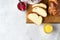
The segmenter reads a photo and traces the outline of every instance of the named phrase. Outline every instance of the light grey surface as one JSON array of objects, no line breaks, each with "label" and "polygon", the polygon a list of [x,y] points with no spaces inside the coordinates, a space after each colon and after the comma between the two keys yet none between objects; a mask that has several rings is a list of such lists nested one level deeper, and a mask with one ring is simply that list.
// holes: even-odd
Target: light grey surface
[{"label": "light grey surface", "polygon": [[[53,24],[54,28],[54,31],[50,34],[46,34],[43,32],[43,28],[44,24],[43,24],[39,26],[38,26],[34,24],[26,24],[25,21],[26,13],[24,12],[19,11],[17,8],[17,6],[18,0],[0,0],[0,40],[60,40],[59,38],[60,36],[59,35],[60,28],[60,24]],[[58,37],[58,36],[59,36],[59,37]]]}]

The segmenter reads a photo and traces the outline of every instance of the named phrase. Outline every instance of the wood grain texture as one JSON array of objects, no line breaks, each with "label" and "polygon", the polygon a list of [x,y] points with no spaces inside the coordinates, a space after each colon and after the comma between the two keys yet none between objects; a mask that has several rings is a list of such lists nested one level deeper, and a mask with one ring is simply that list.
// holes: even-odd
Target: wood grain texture
[{"label": "wood grain texture", "polygon": [[[60,1],[58,0],[58,4],[59,2],[57,9],[58,11],[57,15],[54,16],[50,15],[47,13],[49,15],[47,17],[43,18],[43,23],[60,23]],[[32,11],[32,5],[28,4],[27,6],[26,15],[26,23],[34,23],[32,21],[27,18],[28,14],[32,12],[31,9]],[[46,4],[48,4],[48,1],[46,0],[42,0],[44,1],[40,1]],[[48,11],[47,9],[46,11]]]}]

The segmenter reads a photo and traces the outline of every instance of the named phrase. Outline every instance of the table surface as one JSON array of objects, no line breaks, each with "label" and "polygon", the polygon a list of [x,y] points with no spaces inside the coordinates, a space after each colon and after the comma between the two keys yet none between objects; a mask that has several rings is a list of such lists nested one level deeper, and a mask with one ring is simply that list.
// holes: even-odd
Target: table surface
[{"label": "table surface", "polygon": [[26,24],[26,19],[25,21],[26,17],[26,12],[25,11],[23,12],[18,10],[17,7],[18,0],[0,0],[0,40],[60,40],[59,37],[60,34],[59,33],[60,29],[59,31],[60,27],[60,24],[52,24],[54,27],[54,31],[50,34],[46,34],[43,32],[43,28],[44,24],[42,24],[39,26],[38,26],[34,24]]}]

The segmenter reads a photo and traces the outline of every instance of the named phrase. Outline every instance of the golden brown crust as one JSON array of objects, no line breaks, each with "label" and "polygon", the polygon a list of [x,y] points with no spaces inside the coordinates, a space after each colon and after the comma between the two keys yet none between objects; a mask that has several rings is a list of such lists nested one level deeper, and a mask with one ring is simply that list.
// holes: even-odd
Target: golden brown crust
[{"label": "golden brown crust", "polygon": [[48,0],[48,2],[54,2],[57,6],[58,4],[57,0]]},{"label": "golden brown crust", "polygon": [[56,15],[57,13],[57,7],[58,3],[57,0],[49,0],[48,3],[48,7],[49,5],[48,9],[48,13],[52,15]]}]

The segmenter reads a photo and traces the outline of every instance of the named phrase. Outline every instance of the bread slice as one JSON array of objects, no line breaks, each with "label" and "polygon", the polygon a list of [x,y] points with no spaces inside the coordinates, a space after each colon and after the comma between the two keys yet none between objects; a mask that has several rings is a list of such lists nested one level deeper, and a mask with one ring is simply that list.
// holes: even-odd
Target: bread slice
[{"label": "bread slice", "polygon": [[43,8],[38,7],[34,7],[32,10],[32,12],[35,12],[40,15],[44,17],[48,16],[47,15],[46,9],[45,11]]},{"label": "bread slice", "polygon": [[31,12],[28,16],[28,20],[29,19],[36,24],[39,25],[42,23],[42,17],[37,15],[38,14],[32,13]]},{"label": "bread slice", "polygon": [[43,3],[39,3],[41,4],[35,4],[31,6],[33,7],[37,7],[35,6],[41,7],[46,9],[47,7],[47,5]]}]

